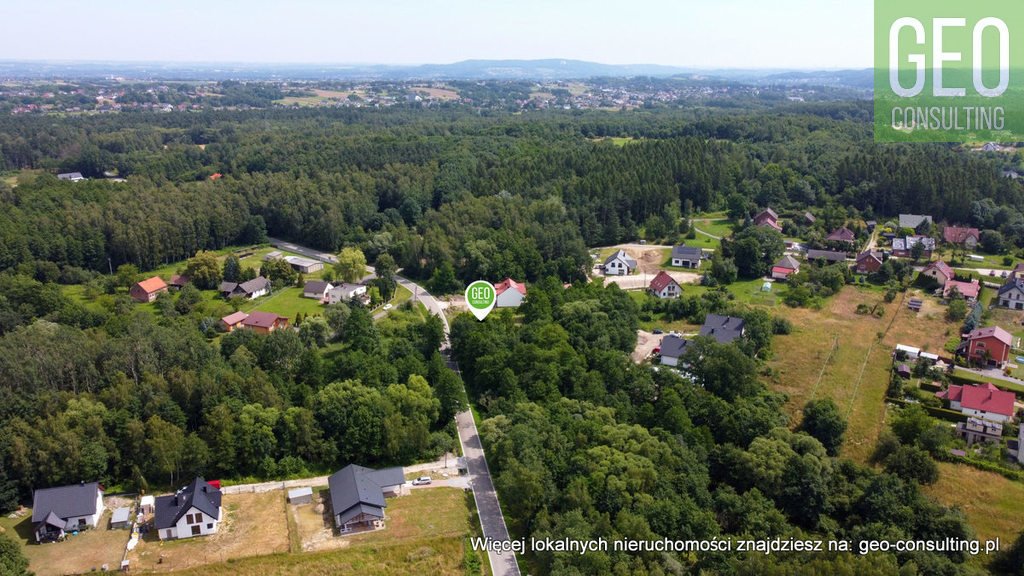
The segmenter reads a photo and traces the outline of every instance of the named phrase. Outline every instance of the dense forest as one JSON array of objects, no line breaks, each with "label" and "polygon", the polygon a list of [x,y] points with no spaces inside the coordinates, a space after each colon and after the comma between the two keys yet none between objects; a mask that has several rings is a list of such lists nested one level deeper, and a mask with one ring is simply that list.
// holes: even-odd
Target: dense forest
[{"label": "dense forest", "polygon": [[[291,331],[210,336],[208,311],[185,289],[152,312],[130,302],[115,271],[127,263],[143,271],[191,258],[199,251],[281,238],[331,251],[358,246],[371,262],[392,261],[439,293],[457,292],[466,280],[510,276],[530,282],[530,295],[518,316],[504,310],[481,323],[462,316],[453,322],[452,343],[471,397],[484,419],[480,428],[514,536],[705,539],[720,536],[833,538],[847,540],[972,538],[963,516],[924,497],[912,475],[877,471],[836,457],[844,424],[829,406],[809,406],[803,427],[794,431],[781,409],[785,399],[758,382],[759,361],[789,329],[785,320],[735,306],[719,290],[678,301],[671,313],[699,324],[708,311],[744,316],[749,332],[737,345],[697,341],[688,377],[631,363],[640,309],[624,292],[583,282],[591,260],[586,248],[646,237],[678,241],[687,215],[714,209],[742,215],[767,204],[785,214],[813,206],[828,221],[919,212],[1000,232],[1007,241],[1024,248],[1024,188],[1001,172],[1015,162],[1002,155],[973,153],[942,145],[878,145],[871,142],[870,103],[835,102],[743,109],[511,114],[463,109],[291,110],[0,118],[0,335],[0,510],[25,502],[32,488],[98,478],[114,488],[169,487],[190,473],[229,479],[287,477],[325,471],[342,463],[385,464],[430,459],[453,447],[452,415],[465,403],[462,381],[437,352],[444,336],[441,322],[408,305],[378,322],[360,305],[335,305]],[[664,574],[699,571],[744,574],[962,574],[973,570],[963,554],[682,555],[676,554],[532,554],[527,561],[541,574]],[[756,276],[781,252],[781,236],[748,228],[723,246],[730,269],[709,276]],[[67,286],[106,293],[89,307],[68,295]],[[80,170],[88,181],[62,182],[55,173]],[[827,268],[817,283],[827,287],[844,280]]]}]

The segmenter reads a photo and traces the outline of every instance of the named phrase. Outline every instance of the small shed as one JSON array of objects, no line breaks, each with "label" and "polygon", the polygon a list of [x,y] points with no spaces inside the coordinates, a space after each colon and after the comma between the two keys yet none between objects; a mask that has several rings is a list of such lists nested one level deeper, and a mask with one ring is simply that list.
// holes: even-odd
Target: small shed
[{"label": "small shed", "polygon": [[459,456],[456,461],[457,470],[460,475],[468,475],[468,464],[466,458],[463,456]]},{"label": "small shed", "polygon": [[130,527],[130,509],[126,507],[115,508],[112,514],[110,525],[110,529],[126,529]]},{"label": "small shed", "polygon": [[139,511],[143,514],[150,514],[154,513],[155,507],[155,497],[152,495],[143,495],[140,500]]},{"label": "small shed", "polygon": [[302,487],[300,488],[295,488],[288,491],[288,501],[292,504],[308,504],[312,502],[312,488],[308,487]]},{"label": "small shed", "polygon": [[911,371],[908,365],[904,364],[900,364],[897,369],[898,375],[904,378],[909,378],[911,375]]}]

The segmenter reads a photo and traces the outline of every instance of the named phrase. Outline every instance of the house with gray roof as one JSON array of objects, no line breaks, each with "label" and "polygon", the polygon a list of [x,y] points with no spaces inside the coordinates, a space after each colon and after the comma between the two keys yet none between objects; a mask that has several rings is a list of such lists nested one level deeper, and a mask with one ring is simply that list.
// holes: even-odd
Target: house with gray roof
[{"label": "house with gray roof", "polygon": [[335,287],[332,284],[328,282],[320,280],[312,280],[305,283],[303,290],[303,297],[307,298],[316,299],[320,301],[325,301],[327,297],[327,293]]},{"label": "house with gray roof", "polygon": [[82,173],[78,172],[71,172],[69,173],[61,173],[57,175],[58,179],[65,181],[77,182],[86,180]]},{"label": "house with gray roof", "polygon": [[222,492],[208,483],[201,477],[196,477],[191,483],[179,490],[175,494],[156,497],[154,505],[154,526],[161,540],[188,538],[213,534],[217,532],[222,516]]},{"label": "house with gray roof", "polygon": [[903,214],[899,214],[899,227],[912,229],[919,232],[925,232],[932,225],[933,221],[931,215]]},{"label": "house with gray roof", "polygon": [[694,247],[683,245],[673,246],[671,253],[671,266],[676,267],[699,268],[703,255],[703,250],[698,247]]},{"label": "house with gray roof", "polygon": [[271,284],[270,280],[262,276],[258,277],[248,281],[240,283],[228,282],[222,282],[218,289],[221,294],[224,298],[241,297],[251,300],[270,293],[271,289]]},{"label": "house with gray roof", "polygon": [[623,250],[619,250],[607,258],[603,263],[603,267],[605,275],[627,275],[632,274],[637,267],[637,261]]},{"label": "house with gray roof", "polygon": [[660,363],[664,365],[673,366],[678,366],[681,359],[693,341],[671,334],[663,338],[660,345]]},{"label": "house with gray roof", "polygon": [[93,482],[35,490],[33,496],[32,521],[34,532],[37,542],[46,542],[60,539],[67,533],[96,527],[104,509],[102,498],[102,489],[97,482]]},{"label": "house with gray roof", "polygon": [[745,321],[741,318],[726,316],[715,314],[707,314],[705,321],[700,330],[699,335],[701,336],[714,338],[718,343],[725,344],[731,343],[745,334]]},{"label": "house with gray roof", "polygon": [[334,522],[340,533],[344,534],[356,531],[373,530],[384,528],[386,502],[385,496],[401,495],[405,482],[404,470],[400,467],[377,470],[351,464],[328,477],[328,483]]},{"label": "house with gray roof", "polygon": [[830,264],[841,262],[845,262],[847,258],[847,254],[844,252],[825,250],[811,249],[807,251],[806,257],[808,261],[815,261],[817,260],[826,262]]}]

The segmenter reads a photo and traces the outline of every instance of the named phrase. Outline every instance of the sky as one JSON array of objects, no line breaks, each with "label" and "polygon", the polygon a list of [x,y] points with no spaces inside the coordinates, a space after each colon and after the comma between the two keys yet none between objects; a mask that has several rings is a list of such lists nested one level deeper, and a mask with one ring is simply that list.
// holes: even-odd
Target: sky
[{"label": "sky", "polygon": [[0,0],[0,21],[6,22],[0,38],[0,58],[12,60],[54,60],[378,64],[448,63],[469,59],[518,59],[567,58],[614,64],[658,64],[705,68],[866,68],[872,65],[872,0],[639,0],[612,2],[604,0],[278,0]]}]

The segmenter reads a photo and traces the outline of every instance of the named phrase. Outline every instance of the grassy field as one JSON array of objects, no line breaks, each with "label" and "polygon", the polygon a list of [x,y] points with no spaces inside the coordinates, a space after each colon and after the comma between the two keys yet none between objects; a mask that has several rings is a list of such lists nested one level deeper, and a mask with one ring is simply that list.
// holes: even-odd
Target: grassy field
[{"label": "grassy field", "polygon": [[309,315],[321,315],[324,307],[318,300],[302,297],[302,288],[292,286],[275,290],[269,295],[243,304],[240,309],[246,312],[257,310],[275,313],[288,318],[293,321],[298,313]]},{"label": "grassy field", "polygon": [[705,233],[713,236],[726,237],[732,234],[734,229],[734,224],[729,220],[721,218],[714,218],[712,219],[692,219],[692,226]]},{"label": "grassy field", "polygon": [[[813,398],[832,397],[849,422],[842,454],[859,462],[866,462],[885,423],[886,411],[884,400],[893,348],[898,343],[916,346],[929,351],[938,351],[956,327],[944,321],[939,305],[928,299],[924,310],[916,315],[898,300],[885,305],[882,295],[876,291],[847,286],[839,295],[827,301],[823,310],[790,309],[785,316],[794,324],[793,334],[776,338],[773,344],[775,355],[768,365],[775,371],[769,386],[790,396],[785,410],[796,420],[805,403]],[[856,306],[861,303],[882,306],[886,312],[882,318],[855,314]]]},{"label": "grassy field", "polygon": [[925,488],[925,492],[943,504],[951,506],[959,506],[964,512],[970,524],[976,531],[979,538],[985,539],[1000,538],[1007,547],[1021,530],[1020,518],[1024,517],[1024,484],[1012,481],[998,474],[980,470],[964,464],[940,463],[940,474],[938,482]]},{"label": "grassy field", "polygon": [[224,519],[217,533],[210,536],[160,542],[151,531],[129,556],[133,571],[166,571],[179,570],[251,556],[259,556],[289,551],[288,527],[285,512],[285,500],[283,491],[271,491],[260,494],[230,494],[223,497]]},{"label": "grassy field", "polygon": [[31,512],[19,520],[0,516],[0,529],[22,546],[26,556],[29,560],[31,569],[38,576],[54,576],[100,570],[103,564],[116,571],[119,567],[129,535],[126,530],[107,530],[111,514],[108,510],[102,517],[97,528],[81,532],[75,536],[70,536],[63,542],[40,544],[35,543],[31,521]]}]

